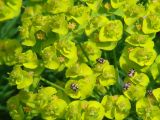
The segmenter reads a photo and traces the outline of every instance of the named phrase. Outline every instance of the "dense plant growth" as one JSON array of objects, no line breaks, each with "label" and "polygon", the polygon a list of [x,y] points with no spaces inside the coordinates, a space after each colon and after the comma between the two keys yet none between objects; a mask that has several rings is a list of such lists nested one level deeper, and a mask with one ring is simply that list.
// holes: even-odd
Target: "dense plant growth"
[{"label": "dense plant growth", "polygon": [[160,27],[160,0],[0,0],[0,113],[0,118],[7,119],[10,117],[14,120],[38,120],[42,119],[47,120],[105,120],[110,119],[123,120],[138,120],[142,119],[147,120],[160,120]]}]

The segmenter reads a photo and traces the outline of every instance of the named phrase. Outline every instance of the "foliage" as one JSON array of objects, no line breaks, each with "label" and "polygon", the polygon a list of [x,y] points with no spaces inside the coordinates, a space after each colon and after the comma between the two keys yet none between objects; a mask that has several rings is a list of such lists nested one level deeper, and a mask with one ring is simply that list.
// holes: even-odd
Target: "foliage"
[{"label": "foliage", "polygon": [[7,119],[20,120],[42,119],[47,120],[101,120],[105,119],[128,120],[133,119],[138,120],[142,119],[147,120],[160,120],[160,87],[159,89],[160,80],[160,0],[69,0],[1,0],[0,3],[0,99],[0,118]]}]

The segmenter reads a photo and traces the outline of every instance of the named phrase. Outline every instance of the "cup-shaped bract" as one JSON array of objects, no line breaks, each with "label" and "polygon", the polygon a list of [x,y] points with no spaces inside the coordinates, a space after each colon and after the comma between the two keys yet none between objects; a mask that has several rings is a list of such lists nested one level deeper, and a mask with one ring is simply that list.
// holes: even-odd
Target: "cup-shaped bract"
[{"label": "cup-shaped bract", "polygon": [[[131,60],[129,55],[132,53],[133,56],[133,50],[138,49],[142,50],[142,53],[140,53],[140,50],[139,52],[135,54],[134,52],[135,58],[131,57],[134,59],[137,59],[142,57],[142,55],[138,56],[138,53],[140,54],[144,53],[146,53],[148,56],[147,51],[143,51],[147,49],[149,51],[145,46],[145,48],[139,47],[135,47],[128,45],[126,45],[124,49],[123,50],[123,51],[119,60],[121,68],[127,73],[128,73],[130,69],[134,69],[139,72],[147,72],[147,71],[152,63],[149,65],[140,66],[140,64],[139,66],[140,62],[138,62],[138,63],[132,60]],[[152,50],[150,51],[153,51],[153,53],[149,53],[149,54],[153,54],[153,56],[149,59],[156,59],[154,58],[155,56],[154,57],[155,50],[152,48],[148,48]],[[143,62],[145,65],[145,61],[144,63],[141,59],[141,62]],[[153,60],[154,61],[149,61],[151,62],[155,61]],[[146,58],[145,56],[144,58]]]},{"label": "cup-shaped bract", "polygon": [[136,101],[139,100],[139,99],[144,97],[146,93],[146,88],[140,85],[137,85],[131,84],[127,90],[123,90],[125,91],[123,92],[126,97],[132,101]]},{"label": "cup-shaped bract", "polygon": [[107,17],[106,17],[102,15],[98,16],[96,16],[91,19],[85,29],[85,32],[87,36],[89,36],[95,31],[107,23],[108,20]]},{"label": "cup-shaped bract", "polygon": [[77,54],[77,48],[75,44],[75,43],[70,40],[58,40],[60,41],[56,41],[54,44],[56,51],[56,53],[58,57],[59,61],[63,63],[64,61],[65,66],[68,67],[76,63],[78,59]]},{"label": "cup-shaped bract", "polygon": [[[101,51],[97,46],[95,42],[91,41],[87,41],[83,43],[82,46],[88,57],[91,62],[94,63],[96,62],[96,59],[101,57],[101,53],[103,53]],[[76,51],[78,52],[79,60],[79,61],[83,62],[87,62],[88,61],[86,57],[81,50]]]},{"label": "cup-shaped bract", "polygon": [[26,88],[30,86],[32,84],[33,80],[33,74],[35,74],[31,71],[27,71],[22,69],[21,66],[17,65],[15,66],[14,67],[10,74],[10,81],[9,81],[11,85],[17,85],[17,88],[20,89]]},{"label": "cup-shaped bract", "polygon": [[117,101],[118,97],[119,96],[113,96],[105,95],[102,100],[101,103],[103,106],[105,110],[105,117],[110,118],[108,119],[113,119],[114,118],[115,110],[115,105],[116,107],[115,102]]},{"label": "cup-shaped bract", "polygon": [[66,92],[71,98],[78,99],[82,96],[81,95],[80,88],[81,90],[80,86],[79,81],[75,80],[70,80],[66,82],[65,86],[65,90]]},{"label": "cup-shaped bract", "polygon": [[37,102],[35,102],[37,109],[42,110],[50,103],[53,98],[53,97],[57,92],[57,90],[55,88],[51,87],[45,87],[43,88],[42,86],[41,90],[40,88],[36,96],[35,101]]},{"label": "cup-shaped bract", "polygon": [[159,31],[160,31],[160,15],[156,13],[150,13],[144,17],[143,22],[142,29],[145,34],[155,33]]},{"label": "cup-shaped bract", "polygon": [[44,64],[45,67],[51,69],[57,69],[60,65],[60,64],[57,57],[56,52],[56,50],[54,46],[49,46],[45,48],[42,50],[42,57]]},{"label": "cup-shaped bract", "polygon": [[5,64],[9,66],[13,65],[17,63],[17,56],[19,56],[21,54],[22,50],[22,48],[19,42],[17,41],[19,40],[5,39],[4,40],[0,40],[0,65]]},{"label": "cup-shaped bract", "polygon": [[106,25],[103,26],[100,30],[99,37],[99,41],[102,42],[113,42],[111,41],[115,42],[113,41],[119,41],[121,39],[123,32],[123,25],[121,21],[119,20],[110,20],[112,21],[108,21],[106,24]]},{"label": "cup-shaped bract", "polygon": [[74,19],[77,23],[81,25],[81,27],[85,27],[87,24],[90,18],[90,9],[87,7],[83,5],[75,5],[77,6],[70,7],[69,11],[68,12],[68,19]]},{"label": "cup-shaped bract", "polygon": [[74,64],[72,66],[68,67],[68,69],[66,71],[66,77],[74,78],[79,77],[83,77],[88,76],[93,74],[93,71],[92,70],[87,64],[83,63],[79,64],[81,63],[78,63]]},{"label": "cup-shaped bract", "polygon": [[122,95],[118,96],[118,95],[111,96],[105,95],[107,96],[104,96],[101,103],[103,106],[105,110],[105,116],[110,119],[114,119],[115,118],[117,120],[121,120],[125,118],[129,115],[129,112],[131,108],[131,105],[129,101],[126,97]]},{"label": "cup-shaped bract", "polygon": [[135,4],[134,5],[130,5],[125,8],[124,9],[124,20],[127,25],[131,25],[132,24],[138,19],[141,17],[143,17],[145,14],[145,9],[143,5],[139,5]]},{"label": "cup-shaped bract", "polygon": [[65,113],[67,108],[67,103],[63,100],[59,98],[56,96],[54,97],[53,95],[53,97],[49,103],[41,110],[41,115],[43,119],[51,120],[55,119],[59,119],[64,118]]},{"label": "cup-shaped bract", "polygon": [[160,102],[160,88],[155,88],[157,89],[154,89],[152,93],[153,93],[154,96],[158,102],[159,104]]},{"label": "cup-shaped bract", "polygon": [[16,96],[12,96],[12,97],[8,99],[7,104],[7,108],[8,106],[9,113],[12,118],[12,119],[17,120],[23,120],[25,117],[23,109],[21,105],[20,104],[19,98],[17,94]]},{"label": "cup-shaped bract", "polygon": [[18,16],[20,13],[21,12],[22,0],[10,1],[12,0],[7,0],[3,1],[4,0],[0,1],[0,21],[4,21],[10,19],[11,19]]},{"label": "cup-shaped bract", "polygon": [[159,116],[160,111],[160,108],[156,105],[154,104],[150,98],[143,98],[139,100],[138,100],[136,104],[136,111],[139,117],[143,118],[141,119],[145,119],[150,120],[148,119],[156,120],[160,119],[160,114]]},{"label": "cup-shaped bract", "polygon": [[23,66],[30,69],[34,69],[38,67],[38,59],[36,53],[31,50],[29,50],[23,53],[19,56],[18,55],[19,62],[23,64]]},{"label": "cup-shaped bract", "polygon": [[144,86],[142,87],[147,87],[150,81],[149,80],[148,76],[146,74],[142,73],[138,73],[136,74],[132,77],[130,79],[134,84]]},{"label": "cup-shaped bract", "polygon": [[82,120],[102,120],[103,119],[104,115],[105,112],[103,107],[99,102],[95,101],[89,101],[87,106],[83,113],[82,114]]},{"label": "cup-shaped bract", "polygon": [[89,75],[91,76],[87,76],[83,78],[77,78],[77,80],[72,80],[72,79],[68,81],[67,82],[65,86],[65,90],[68,95],[72,98],[77,99],[84,99],[88,97],[92,94],[95,84],[96,80],[96,77],[93,75]]},{"label": "cup-shaped bract", "polygon": [[116,101],[115,116],[115,119],[118,120],[122,120],[128,116],[130,112],[131,106],[129,99],[128,100],[125,96],[121,95],[117,98],[119,99]]},{"label": "cup-shaped bract", "polygon": [[52,30],[52,32],[59,33],[57,34],[64,35],[68,33],[68,26],[67,22],[65,18],[66,17],[65,14],[62,14],[58,15],[54,15],[52,19],[52,21],[50,25],[50,26]]},{"label": "cup-shaped bract", "polygon": [[154,47],[154,43],[150,37],[149,35],[137,34],[132,34],[132,35],[127,37],[125,41],[126,42],[131,45],[137,47],[146,47],[149,48],[147,47],[152,48]]},{"label": "cup-shaped bract", "polygon": [[111,65],[109,65],[103,69],[102,74],[97,77],[97,79],[100,83],[102,86],[106,86],[107,87],[115,84],[117,79],[116,76],[116,72],[113,66]]},{"label": "cup-shaped bract", "polygon": [[154,61],[155,60],[157,55],[156,51],[152,48],[145,48],[147,47],[143,48],[137,47],[131,51],[129,55],[129,59],[134,62],[136,63],[140,66],[150,66]]},{"label": "cup-shaped bract", "polygon": [[94,72],[97,77],[97,81],[101,84],[100,85],[108,87],[115,84],[117,81],[116,70],[115,70],[113,65],[110,65],[108,61],[106,59],[103,64],[99,63],[96,64],[94,68]]},{"label": "cup-shaped bract", "polygon": [[43,9],[46,13],[57,14],[67,12],[69,8],[73,6],[74,2],[74,0],[63,0],[59,1],[55,0],[47,0],[47,2],[43,5]]},{"label": "cup-shaped bract", "polygon": [[82,105],[83,105],[83,102],[84,102],[85,106],[87,106],[87,105],[86,101],[83,101],[75,100],[76,101],[72,101],[68,106],[65,117],[66,120],[81,120],[82,113],[83,109],[84,109]]},{"label": "cup-shaped bract", "polygon": [[83,1],[87,4],[90,9],[96,12],[98,11],[100,7],[103,0],[80,0]]}]

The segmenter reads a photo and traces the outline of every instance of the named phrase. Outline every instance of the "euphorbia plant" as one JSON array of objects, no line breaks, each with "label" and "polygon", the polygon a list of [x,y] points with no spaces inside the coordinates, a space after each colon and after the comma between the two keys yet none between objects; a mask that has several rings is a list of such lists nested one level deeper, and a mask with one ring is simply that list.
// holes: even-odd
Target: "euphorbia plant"
[{"label": "euphorbia plant", "polygon": [[160,70],[160,40],[159,36],[160,26],[160,1],[158,0],[92,0],[19,0],[15,1],[11,0],[0,0],[0,66],[0,96],[1,100],[6,106],[2,104],[2,108],[8,111],[13,120],[29,120],[33,119],[56,120],[93,120],[114,119],[118,120],[129,119],[160,120],[159,114],[160,110],[159,104],[160,100],[159,96]]}]

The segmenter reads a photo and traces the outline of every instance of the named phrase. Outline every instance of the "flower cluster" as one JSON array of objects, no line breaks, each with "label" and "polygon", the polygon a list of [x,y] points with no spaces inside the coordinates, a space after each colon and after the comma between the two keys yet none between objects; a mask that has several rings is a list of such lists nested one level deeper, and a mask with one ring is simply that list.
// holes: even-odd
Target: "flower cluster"
[{"label": "flower cluster", "polygon": [[59,120],[63,119],[70,120],[101,120],[105,118],[118,120],[127,119],[135,119],[156,120],[160,120],[160,109],[159,105],[160,101],[160,90],[159,86],[160,80],[160,51],[159,47],[160,41],[159,35],[160,29],[160,0],[95,0],[14,0],[0,0],[0,65],[9,66],[10,70],[5,73],[8,84],[14,87],[16,94],[11,95],[7,102],[7,108],[13,120],[29,120],[39,118],[46,120]]}]

